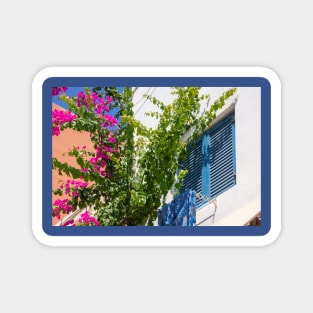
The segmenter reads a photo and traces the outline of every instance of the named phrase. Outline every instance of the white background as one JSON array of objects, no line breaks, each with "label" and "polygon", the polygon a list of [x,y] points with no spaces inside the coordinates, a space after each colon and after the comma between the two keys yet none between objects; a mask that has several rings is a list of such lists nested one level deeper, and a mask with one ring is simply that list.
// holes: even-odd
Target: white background
[{"label": "white background", "polygon": [[[278,1],[217,1],[213,3],[201,1],[160,1],[153,3],[134,1],[77,1],[70,4],[64,1],[45,2],[31,1],[2,2],[0,6],[1,58],[1,100],[2,110],[0,127],[1,139],[1,249],[0,268],[1,306],[4,312],[84,312],[88,311],[122,312],[126,311],[147,312],[171,311],[257,312],[285,310],[305,312],[311,307],[312,256],[311,247],[312,230],[311,175],[311,132],[312,103],[311,96],[312,74],[311,13],[308,1],[299,1],[295,4]],[[275,71],[282,81],[282,229],[280,237],[272,244],[266,247],[138,248],[91,248],[74,247],[52,248],[41,245],[33,236],[31,230],[31,83],[37,72],[48,66],[131,66],[265,66]]]}]

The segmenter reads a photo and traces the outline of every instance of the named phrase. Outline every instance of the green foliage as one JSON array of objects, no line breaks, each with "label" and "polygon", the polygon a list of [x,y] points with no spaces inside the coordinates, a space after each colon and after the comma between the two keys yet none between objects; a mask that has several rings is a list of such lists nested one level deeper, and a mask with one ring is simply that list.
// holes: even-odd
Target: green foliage
[{"label": "green foliage", "polygon": [[[107,165],[111,177],[102,177],[93,171],[87,157],[94,153],[81,151],[74,148],[70,153],[76,160],[79,167],[91,169],[88,173],[82,173],[77,169],[55,159],[52,160],[53,168],[73,178],[84,176],[85,181],[93,182],[90,186],[84,189],[80,199],[75,199],[71,202],[77,207],[89,206],[94,208],[96,216],[102,226],[111,225],[129,226],[140,225],[152,225],[157,216],[157,209],[162,205],[167,194],[175,186],[178,191],[187,172],[181,168],[182,161],[188,156],[188,146],[194,144],[200,135],[210,124],[216,116],[217,111],[225,105],[225,101],[236,92],[236,88],[232,88],[222,94],[210,107],[204,114],[200,114],[201,104],[209,99],[209,95],[200,95],[201,87],[176,87],[171,89],[174,99],[172,103],[166,105],[154,97],[146,96],[158,108],[158,112],[151,112],[146,114],[158,119],[158,125],[156,129],[152,129],[145,126],[133,116],[132,88],[124,88],[122,94],[114,87],[97,87],[92,90],[102,97],[109,95],[115,99],[110,109],[119,108],[117,116],[120,120],[118,127],[114,131],[119,151],[113,154]],[[94,114],[76,106],[75,99],[63,96],[63,100],[68,104],[71,111],[78,115],[77,119],[64,127],[70,127],[78,131],[88,131],[95,147],[107,136],[108,130],[101,125],[101,121]],[[183,142],[182,138],[185,134],[190,134]],[[60,195],[61,190],[55,190],[54,193]]]}]

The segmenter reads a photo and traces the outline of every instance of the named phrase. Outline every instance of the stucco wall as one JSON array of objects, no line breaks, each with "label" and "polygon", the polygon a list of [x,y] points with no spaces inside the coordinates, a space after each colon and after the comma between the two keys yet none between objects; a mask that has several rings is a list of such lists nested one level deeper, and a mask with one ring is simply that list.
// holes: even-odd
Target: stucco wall
[{"label": "stucco wall", "polygon": [[[219,223],[240,210],[244,211],[247,207],[251,209],[246,210],[246,219],[248,219],[252,208],[254,212],[260,210],[260,201],[261,193],[260,189],[261,169],[261,93],[260,87],[239,87],[235,96],[228,100],[226,106],[218,113],[217,120],[234,110],[235,114],[236,175],[236,185],[217,197],[217,208],[215,218],[215,224]],[[157,127],[157,120],[150,117],[146,117],[143,113],[155,110],[155,106],[142,96],[146,93],[151,94],[166,104],[171,102],[173,97],[170,93],[170,88],[166,87],[151,88],[143,87],[137,89],[133,98],[135,105],[134,110],[136,117],[146,125],[153,128]],[[223,87],[206,87],[201,90],[210,94],[210,102],[202,104],[202,110],[207,109],[222,93],[228,89]],[[210,204],[197,211],[197,223],[200,223],[214,211],[214,205]],[[203,225],[212,225],[212,218],[200,224]],[[171,201],[171,193],[166,200]]]},{"label": "stucco wall", "polygon": [[[86,146],[86,149],[93,150],[93,145],[87,132],[81,132],[75,131],[71,129],[66,129],[58,136],[52,136],[52,157],[56,158],[62,162],[66,162],[70,165],[78,168],[75,158],[71,157],[66,154],[73,146],[79,147]],[[53,169],[52,174],[52,189],[56,189],[60,184],[62,182],[66,182],[66,180],[70,178],[65,175],[59,175],[57,171]],[[64,110],[63,108],[53,103],[52,109]],[[52,225],[57,224],[60,220],[56,218],[52,218]],[[58,198],[60,199],[67,198],[64,196],[62,197],[53,195],[52,198],[53,201]],[[61,218],[65,216],[62,214]]]},{"label": "stucco wall", "polygon": [[256,210],[258,205],[260,210],[261,184],[261,97],[261,92],[260,88],[248,88],[238,88],[238,98],[235,107],[235,132],[236,154],[236,185],[217,197],[217,211],[215,221],[218,222],[227,216],[249,205]]}]

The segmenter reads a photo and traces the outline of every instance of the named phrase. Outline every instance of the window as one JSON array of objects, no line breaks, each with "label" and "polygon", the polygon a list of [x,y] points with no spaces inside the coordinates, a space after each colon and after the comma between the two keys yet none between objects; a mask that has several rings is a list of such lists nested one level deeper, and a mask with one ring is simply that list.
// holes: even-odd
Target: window
[{"label": "window", "polygon": [[[236,184],[235,151],[235,125],[234,112],[204,133],[194,146],[184,164],[184,168],[188,170],[188,172],[184,179],[183,189],[191,189],[206,196],[206,198],[210,199],[214,198]],[[200,198],[197,201],[197,208],[198,208],[205,204],[208,200],[205,200]]]}]

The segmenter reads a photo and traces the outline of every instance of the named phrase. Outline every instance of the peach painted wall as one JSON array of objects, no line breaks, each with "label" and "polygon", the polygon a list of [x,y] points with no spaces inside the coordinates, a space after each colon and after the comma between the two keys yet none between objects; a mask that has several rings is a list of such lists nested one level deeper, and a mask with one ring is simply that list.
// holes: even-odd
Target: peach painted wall
[{"label": "peach painted wall", "polygon": [[[67,155],[63,155],[64,152],[66,152],[74,146],[79,147],[86,146],[86,149],[93,150],[93,145],[90,139],[89,133],[85,132],[81,132],[75,131],[71,129],[66,129],[61,132],[59,136],[52,136],[52,156],[56,158],[62,162],[66,162],[70,165],[79,168],[74,158]],[[56,189],[61,183],[61,181],[65,182],[69,177],[63,174],[63,176],[59,175],[57,171],[53,169],[52,174],[52,189]],[[53,103],[52,105],[52,109],[64,110],[63,108]],[[57,224],[60,220],[56,218],[52,218],[52,225]],[[66,196],[61,197],[59,196],[52,195],[53,202],[58,198],[66,198]],[[61,218],[65,215],[61,216]]]}]

